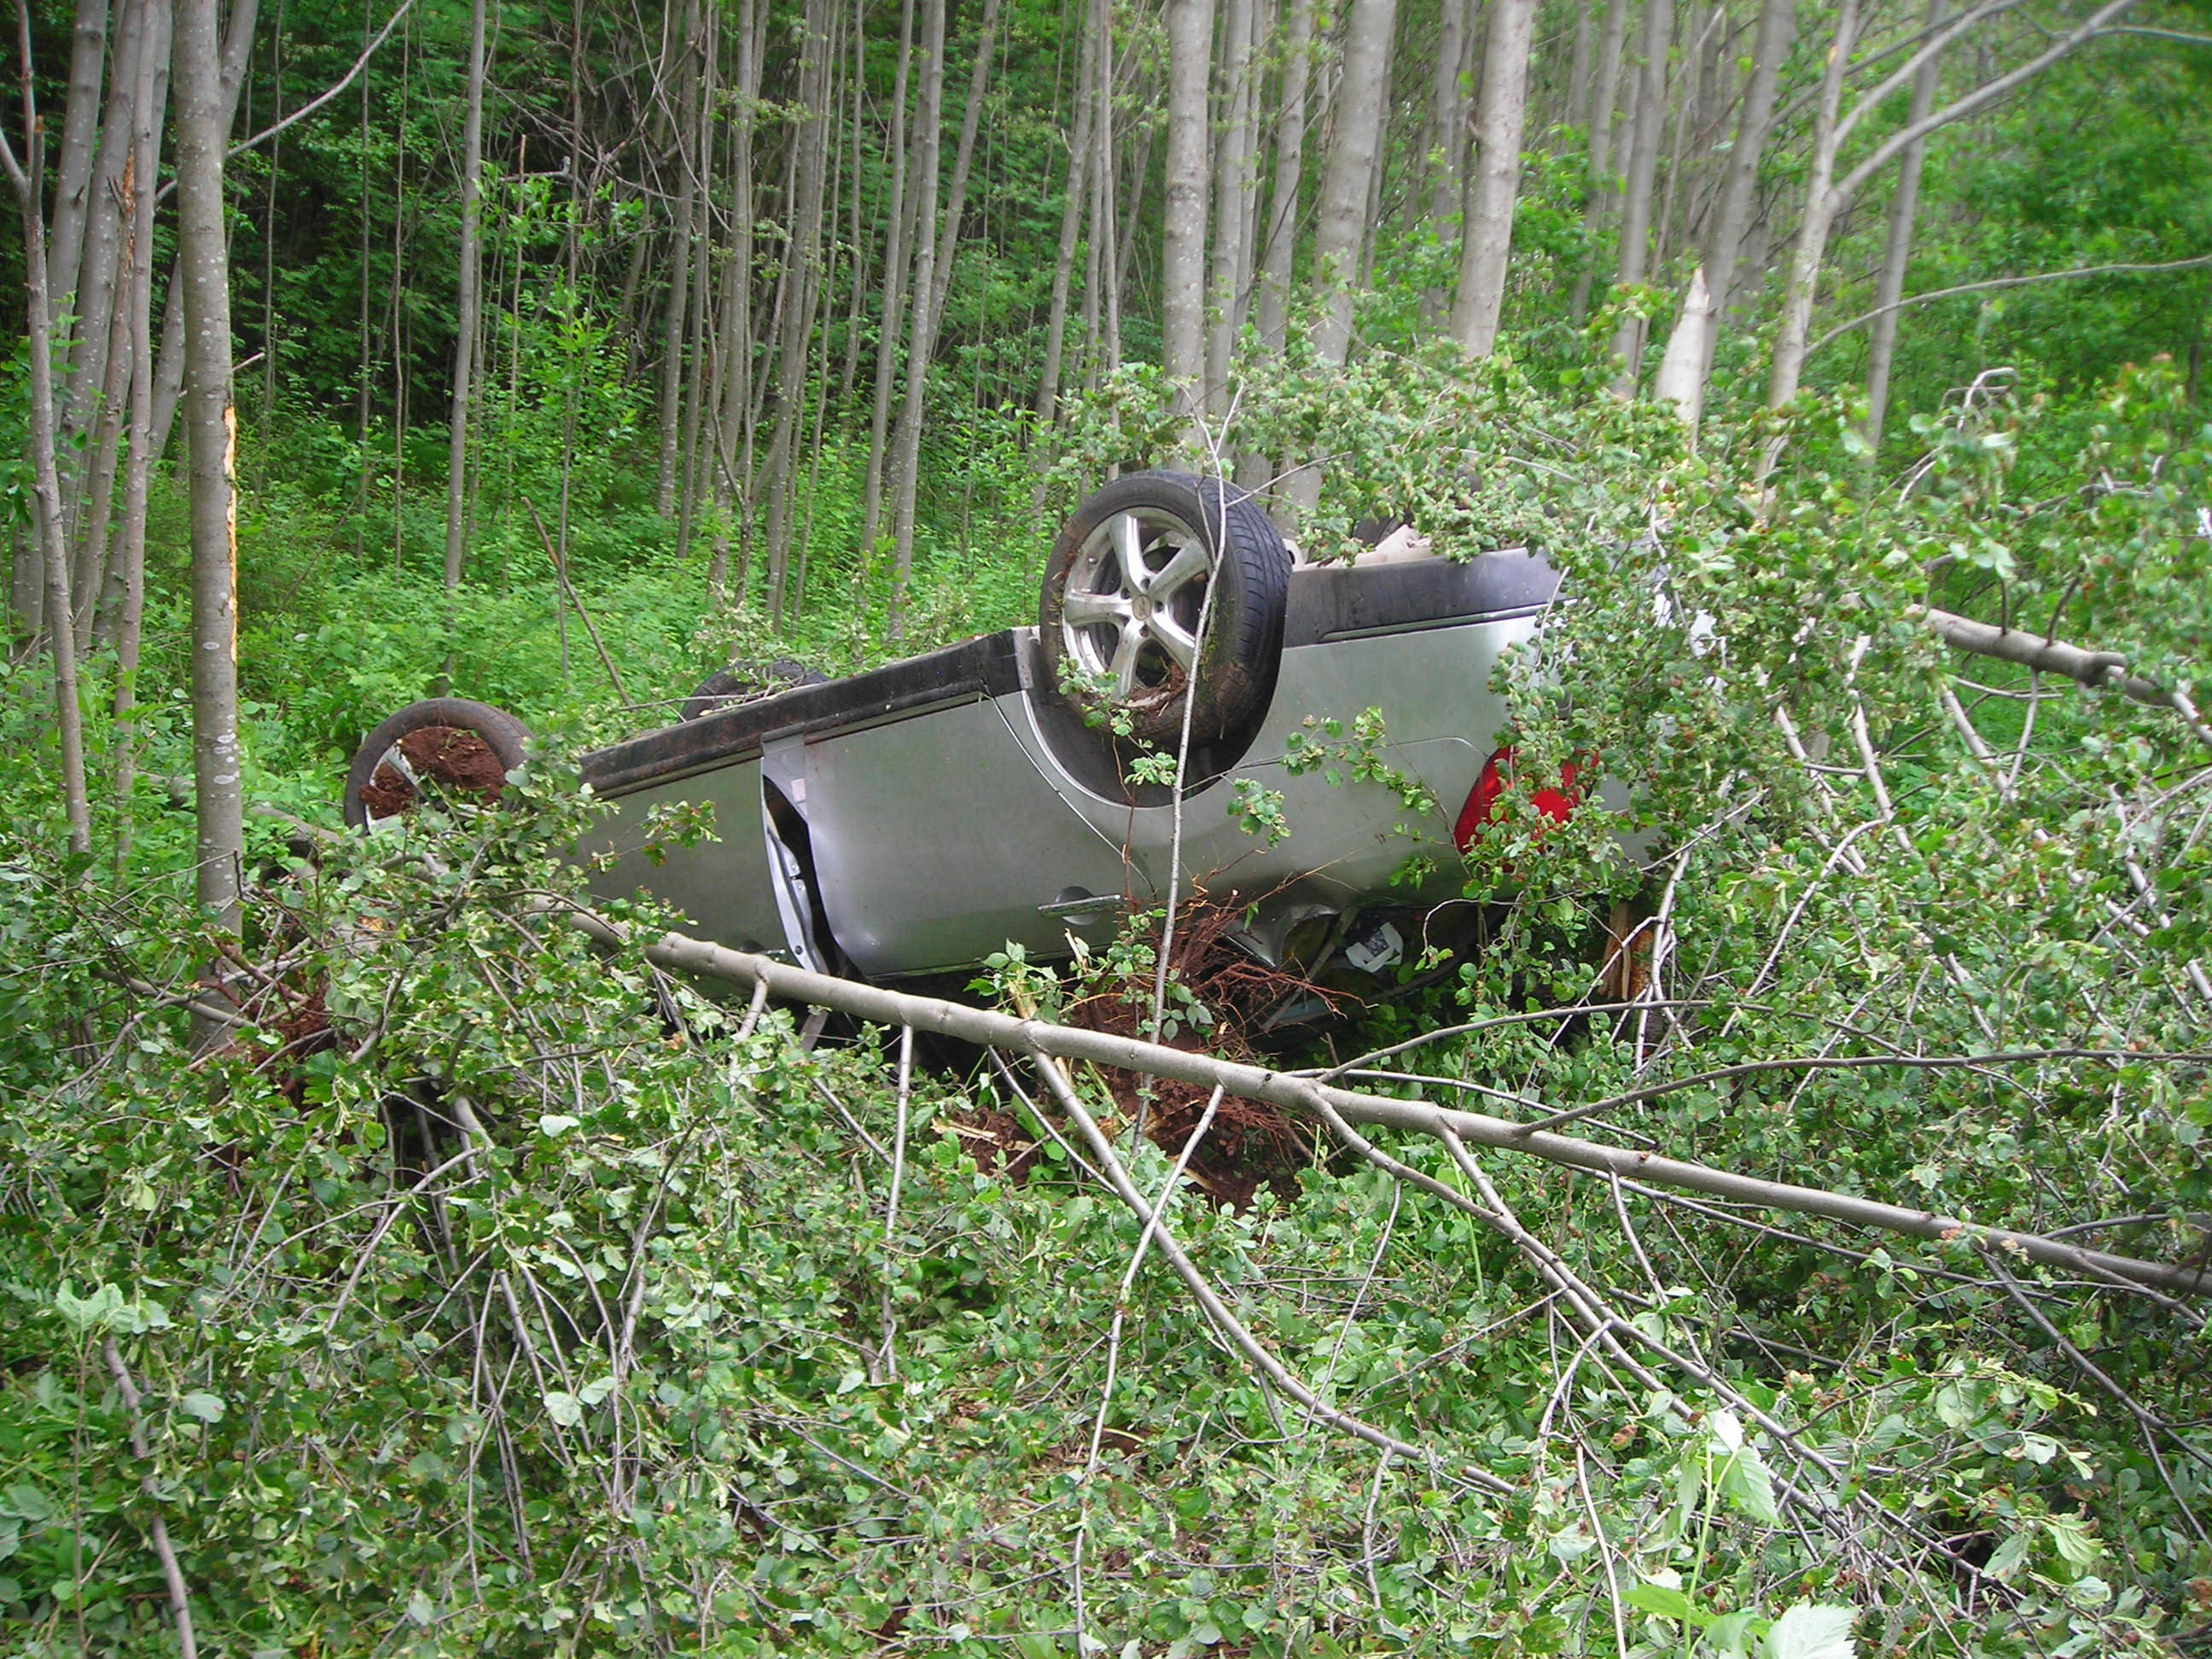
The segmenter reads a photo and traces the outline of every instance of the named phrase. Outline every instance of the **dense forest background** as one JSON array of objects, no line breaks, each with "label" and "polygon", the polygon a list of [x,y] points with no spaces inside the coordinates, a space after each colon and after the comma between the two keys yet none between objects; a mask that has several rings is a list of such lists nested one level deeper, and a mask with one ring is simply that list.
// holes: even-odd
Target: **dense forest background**
[{"label": "dense forest background", "polygon": [[[0,267],[0,511],[11,551],[0,694],[0,1646],[32,1655],[592,1653],[1581,1654],[1695,1659],[2204,1652],[2212,1637],[2212,1382],[2203,1365],[2212,1112],[2212,6],[2183,0],[17,0]],[[1539,647],[1500,665],[1522,766],[1465,872],[1481,947],[1414,963],[1322,1030],[1255,1033],[1200,950],[1226,930],[1199,896],[1066,961],[994,957],[963,1004],[831,1022],[660,936],[684,916],[590,893],[574,854],[599,823],[575,753],[665,721],[709,670],[779,659],[832,674],[1036,616],[1038,573],[1073,504],[1117,472],[1157,465],[1233,478],[1319,560],[1406,522],[1445,557],[1538,544],[1566,578]],[[395,708],[447,693],[512,708],[537,735],[497,811],[459,799],[362,837],[337,811],[348,755]],[[1386,708],[1303,754],[1382,813],[1433,811],[1389,763]],[[1593,793],[1559,819],[1530,791],[1593,757],[1632,788],[1643,865]],[[1068,1060],[1070,1030],[1176,1040],[1122,1066]],[[1236,789],[1244,828],[1270,834],[1267,791]]]}]

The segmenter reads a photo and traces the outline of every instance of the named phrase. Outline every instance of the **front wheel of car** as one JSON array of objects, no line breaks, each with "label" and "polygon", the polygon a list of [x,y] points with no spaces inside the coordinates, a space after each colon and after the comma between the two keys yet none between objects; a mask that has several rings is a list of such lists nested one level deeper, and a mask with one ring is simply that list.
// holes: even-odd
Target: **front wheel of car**
[{"label": "front wheel of car", "polygon": [[1042,641],[1058,684],[1079,708],[1151,744],[1174,744],[1188,727],[1193,744],[1202,746],[1232,738],[1257,720],[1272,696],[1281,646],[1291,562],[1280,537],[1261,507],[1232,487],[1179,472],[1146,471],[1115,480],[1085,501],[1060,533],[1044,575],[1040,617]]}]

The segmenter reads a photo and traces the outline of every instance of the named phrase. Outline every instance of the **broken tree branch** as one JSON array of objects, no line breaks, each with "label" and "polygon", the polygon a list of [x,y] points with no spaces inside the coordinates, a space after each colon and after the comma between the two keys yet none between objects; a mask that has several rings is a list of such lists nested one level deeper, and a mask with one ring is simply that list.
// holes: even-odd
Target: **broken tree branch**
[{"label": "broken tree branch", "polygon": [[[645,957],[658,966],[751,988],[766,982],[772,994],[890,1027],[906,1025],[988,1048],[1009,1048],[1168,1078],[1306,1113],[1323,1101],[1349,1121],[1407,1131],[1443,1140],[1447,1130],[1464,1143],[1520,1152],[1571,1169],[1622,1176],[1775,1210],[1806,1214],[1942,1243],[1964,1239],[2015,1244],[2028,1259],[2120,1282],[2190,1297],[2212,1291],[2212,1270],[2149,1261],[2072,1246],[2053,1239],[1837,1192],[1759,1178],[1693,1163],[1540,1131],[1499,1118],[1323,1085],[1304,1078],[1103,1032],[1064,1026],[838,979],[671,932],[642,945]],[[629,944],[629,933],[565,897],[557,912],[603,945]]]},{"label": "broken tree branch", "polygon": [[1948,644],[1968,653],[1997,658],[2039,672],[2058,674],[2093,689],[2116,688],[2132,701],[2179,713],[2198,739],[2212,750],[2212,732],[2187,694],[2130,672],[2128,659],[2122,653],[2089,650],[2021,629],[1998,627],[1930,607],[1922,616],[1927,626]]}]

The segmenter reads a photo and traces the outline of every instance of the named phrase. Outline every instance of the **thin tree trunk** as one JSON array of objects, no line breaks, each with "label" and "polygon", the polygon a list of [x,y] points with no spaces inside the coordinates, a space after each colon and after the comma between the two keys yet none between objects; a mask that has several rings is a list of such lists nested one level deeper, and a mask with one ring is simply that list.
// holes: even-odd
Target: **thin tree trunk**
[{"label": "thin tree trunk", "polygon": [[[715,445],[720,526],[717,532],[708,571],[709,598],[719,610],[730,592],[730,554],[733,529],[741,553],[749,549],[749,504],[743,491],[750,455],[738,456],[738,444],[750,402],[753,348],[751,291],[754,226],[752,164],[755,115],[760,77],[753,0],[737,0],[733,24],[737,46],[731,172],[733,186],[732,246],[725,280],[721,394],[717,410]],[[734,589],[739,605],[745,599],[749,574],[741,557]]]},{"label": "thin tree trunk", "polygon": [[1251,69],[1252,0],[1225,0],[1222,23],[1224,118],[1216,171],[1211,312],[1205,359],[1204,403],[1210,417],[1218,423],[1227,412],[1230,369],[1249,288],[1250,253],[1244,237],[1246,198],[1253,189],[1252,166],[1255,103]]},{"label": "thin tree trunk", "polygon": [[[1347,21],[1341,79],[1337,88],[1333,126],[1322,183],[1314,246],[1312,282],[1320,312],[1311,334],[1315,355],[1326,365],[1342,365],[1351,343],[1355,284],[1365,235],[1386,106],[1387,62],[1395,21],[1395,0],[1353,0]],[[1322,480],[1319,465],[1309,464],[1290,478],[1279,492],[1294,523],[1302,523],[1317,505]]]},{"label": "thin tree trunk", "polygon": [[783,621],[790,548],[790,508],[793,447],[807,403],[807,364],[815,297],[819,287],[819,251],[827,144],[831,112],[827,7],[823,0],[806,0],[799,48],[798,106],[802,112],[793,142],[796,149],[792,233],[782,275],[785,295],[776,393],[777,409],[761,486],[765,499],[765,553],[768,572],[768,611],[772,627]]},{"label": "thin tree trunk", "polygon": [[700,89],[700,11],[698,0],[686,0],[680,46],[682,81],[677,125],[678,194],[673,217],[670,285],[664,322],[664,349],[659,374],[659,459],[656,488],[656,508],[664,519],[675,516],[678,481],[681,396],[690,313],[690,274],[698,197],[698,158],[693,147]]},{"label": "thin tree trunk", "polygon": [[930,331],[927,300],[934,283],[946,0],[922,0],[921,76],[915,135],[919,162],[915,207],[917,241],[913,285],[915,301],[904,392],[895,453],[894,571],[886,632],[892,641],[902,637],[915,542],[921,432],[926,405],[928,370],[934,342]]},{"label": "thin tree trunk", "polygon": [[173,54],[176,96],[179,263],[185,287],[188,343],[185,372],[186,423],[190,443],[191,645],[194,773],[197,803],[197,894],[203,915],[216,929],[235,934],[241,921],[242,763],[237,726],[234,455],[235,416],[231,397],[231,319],[223,178],[229,114],[218,57],[216,0],[181,0],[175,11]]},{"label": "thin tree trunk", "polygon": [[1771,129],[1777,85],[1794,38],[1796,0],[1762,0],[1753,48],[1753,66],[1745,88],[1721,199],[1705,246],[1704,267],[1711,301],[1711,325],[1706,328],[1700,354],[1701,378],[1709,373],[1719,324],[1731,307],[1765,150]]},{"label": "thin tree trunk", "polygon": [[70,310],[77,284],[83,237],[92,206],[92,179],[111,0],[76,0],[61,146],[56,156],[55,197],[49,234],[49,321],[57,328]]},{"label": "thin tree trunk", "polygon": [[705,378],[708,364],[711,307],[713,143],[712,116],[718,89],[719,31],[711,21],[704,27],[698,46],[702,58],[702,93],[696,107],[692,152],[697,162],[698,232],[690,255],[693,262],[686,331],[693,344],[686,370],[681,421],[681,484],[676,547],[679,557],[689,558],[697,506],[699,443],[706,392]]},{"label": "thin tree trunk", "polygon": [[486,0],[472,0],[461,164],[457,329],[450,417],[443,581],[448,592],[459,587],[463,574],[466,529],[466,493],[470,408],[481,301],[480,183],[486,40]]},{"label": "thin tree trunk", "polygon": [[1262,351],[1280,351],[1285,343],[1285,320],[1299,214],[1311,64],[1315,0],[1291,0],[1283,42],[1283,77],[1276,120],[1273,177],[1255,305],[1255,327]]},{"label": "thin tree trunk", "polygon": [[1189,413],[1202,396],[1207,202],[1208,100],[1214,0],[1166,0],[1166,38],[1168,59],[1167,143],[1161,303],[1164,372],[1174,388],[1178,408]]},{"label": "thin tree trunk", "polygon": [[939,335],[959,247],[975,147],[994,58],[1001,0],[984,0],[976,47],[940,232],[937,239],[937,271],[930,294],[930,335],[933,341]]},{"label": "thin tree trunk", "polygon": [[1037,429],[1048,437],[1039,445],[1040,474],[1049,469],[1055,450],[1048,437],[1054,427],[1060,384],[1074,257],[1083,223],[1096,109],[1091,90],[1100,47],[1096,7],[1086,5],[1074,88],[1073,121],[1043,358],[1034,406]]},{"label": "thin tree trunk", "polygon": [[902,0],[899,53],[895,70],[888,156],[891,164],[888,234],[871,418],[869,457],[864,486],[862,545],[865,556],[872,558],[881,526],[881,498],[887,456],[892,392],[896,373],[898,340],[902,329],[908,261],[906,238],[913,217],[907,185],[911,159],[907,144],[906,112],[914,47],[915,0]]},{"label": "thin tree trunk", "polygon": [[1840,205],[1832,187],[1836,157],[1841,137],[1838,118],[1843,88],[1856,39],[1858,0],[1840,0],[1819,96],[1812,137],[1805,206],[1792,258],[1771,363],[1768,396],[1769,407],[1778,409],[1791,402],[1798,391],[1820,262],[1835,213]]},{"label": "thin tree trunk", "polygon": [[55,455],[52,307],[39,187],[44,174],[40,125],[36,112],[27,0],[17,0],[25,156],[19,161],[12,148],[0,138],[0,156],[18,198],[24,251],[31,401],[28,421],[33,471],[34,530],[41,546],[46,588],[43,606],[52,663],[65,814],[70,852],[82,855],[89,851],[89,818],[71,617],[70,573]]},{"label": "thin tree trunk", "polygon": [[[1623,200],[1617,283],[1630,289],[1644,282],[1649,267],[1653,194],[1666,112],[1667,72],[1674,0],[1644,0],[1635,114]],[[1614,336],[1612,350],[1622,364],[1613,388],[1619,395],[1632,396],[1639,380],[1644,333],[1642,320],[1632,315],[1624,317]]]},{"label": "thin tree trunk", "polygon": [[1469,356],[1487,357],[1494,349],[1504,292],[1522,159],[1521,150],[1528,97],[1528,61],[1538,0],[1495,0],[1492,11],[1480,98],[1475,168],[1470,211],[1463,232],[1458,289],[1451,319],[1452,333]]},{"label": "thin tree trunk", "polygon": [[1443,0],[1432,70],[1428,125],[1423,151],[1423,171],[1429,182],[1428,214],[1432,228],[1442,237],[1446,222],[1461,209],[1463,196],[1462,173],[1467,145],[1468,94],[1464,68],[1474,44],[1478,0]]},{"label": "thin tree trunk", "polygon": [[1593,90],[1591,80],[1592,18],[1589,0],[1574,0],[1574,27],[1568,76],[1565,121],[1568,127],[1587,132]]},{"label": "thin tree trunk", "polygon": [[[1925,150],[1925,138],[1911,143],[1899,156],[1899,171],[1890,204],[1883,263],[1876,294],[1876,313],[1870,334],[1867,388],[1868,414],[1865,433],[1870,459],[1880,452],[1899,322],[1898,303],[1903,296],[1917,210],[1917,200]],[[1940,59],[1932,54],[1920,67],[1914,80],[1907,119],[1908,126],[1922,123],[1931,111],[1940,80]],[[1928,27],[1932,33],[1943,21],[1946,0],[1929,0]]]},{"label": "thin tree trunk", "polygon": [[1314,285],[1322,307],[1313,334],[1316,350],[1326,363],[1342,364],[1351,340],[1354,284],[1368,222],[1368,206],[1380,155],[1382,123],[1388,103],[1386,82],[1388,58],[1395,22],[1396,0],[1352,0],[1348,17],[1342,82],[1339,92],[1335,129],[1322,181],[1315,244]]},{"label": "thin tree trunk", "polygon": [[131,111],[149,8],[145,0],[124,0],[116,33],[82,234],[82,258],[74,278],[76,291],[67,308],[75,314],[69,337],[70,368],[57,417],[58,469],[64,493],[64,532],[74,548],[73,590],[81,613],[97,596],[97,572],[90,569],[83,526],[85,499],[95,482],[87,476],[85,436],[102,427],[112,386],[108,371],[117,322],[116,286],[124,221],[117,204],[132,148]]},{"label": "thin tree trunk", "polygon": [[147,183],[136,198],[128,307],[131,327],[131,422],[125,471],[124,503],[110,569],[117,589],[112,607],[104,599],[102,614],[112,611],[116,665],[112,706],[112,757],[118,818],[114,852],[118,886],[125,884],[132,823],[131,806],[136,763],[137,727],[132,714],[141,650],[148,501],[153,459],[151,439],[154,394],[151,303],[155,180],[158,176],[169,53],[170,7],[167,0],[155,0],[155,46],[144,58],[136,111],[134,173]]},{"label": "thin tree trunk", "polygon": [[[1589,195],[1585,222],[1594,246],[1610,216],[1613,196],[1614,164],[1613,142],[1629,10],[1628,0],[1607,0],[1599,52],[1589,133]],[[1585,314],[1597,266],[1595,251],[1579,270],[1570,299],[1571,314],[1578,324]]]},{"label": "thin tree trunk", "polygon": [[[166,301],[162,335],[156,365],[152,455],[156,459],[166,451],[183,391],[186,347],[183,284],[178,272],[173,270]],[[222,37],[220,72],[224,137],[227,141],[244,85],[258,13],[258,0],[233,0]],[[404,158],[405,100],[403,92],[400,132]],[[399,238],[401,214],[395,212],[395,247]],[[409,58],[403,52],[403,87]],[[399,281],[395,263],[395,308]],[[411,28],[403,33],[403,42],[411,42]]]}]

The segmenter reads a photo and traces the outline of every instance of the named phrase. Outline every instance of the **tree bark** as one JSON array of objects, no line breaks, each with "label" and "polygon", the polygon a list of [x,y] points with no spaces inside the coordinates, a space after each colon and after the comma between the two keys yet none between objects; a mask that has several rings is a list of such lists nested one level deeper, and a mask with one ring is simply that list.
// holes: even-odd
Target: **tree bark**
[{"label": "tree bark", "polygon": [[720,384],[715,425],[717,526],[708,570],[708,594],[717,611],[727,601],[731,580],[730,559],[733,533],[740,550],[735,591],[740,605],[745,597],[749,575],[744,554],[749,550],[750,503],[744,495],[750,452],[740,458],[739,444],[750,401],[753,338],[751,292],[754,226],[752,165],[755,113],[761,82],[752,0],[737,0],[733,21],[736,43],[731,170],[733,187],[732,244],[725,275]]},{"label": "tree bark", "polygon": [[[1665,114],[1673,0],[1644,0],[1634,120],[1623,198],[1617,283],[1632,288],[1644,283],[1649,266],[1653,192]],[[1632,396],[1639,380],[1644,331],[1642,320],[1632,315],[1624,317],[1614,336],[1612,350],[1621,364],[1613,388],[1620,396]]]},{"label": "tree bark", "polygon": [[896,373],[898,340],[902,330],[908,262],[906,239],[913,217],[907,185],[912,160],[908,153],[906,116],[914,46],[915,0],[902,0],[900,46],[895,72],[888,155],[890,164],[890,199],[871,421],[869,460],[864,487],[862,546],[866,556],[872,556],[880,529],[882,488],[887,459],[890,406]]},{"label": "tree bark", "polygon": [[1791,402],[1798,391],[1818,278],[1818,269],[1833,218],[1841,205],[1832,187],[1837,152],[1842,136],[1838,128],[1841,94],[1856,37],[1858,0],[1840,0],[1819,96],[1812,136],[1806,199],[1787,283],[1771,368],[1768,406],[1778,410]]},{"label": "tree bark", "polygon": [[1164,372],[1176,392],[1177,407],[1187,413],[1196,410],[1203,392],[1207,210],[1208,93],[1214,0],[1167,0],[1168,100],[1161,305]]},{"label": "tree bark", "polygon": [[783,326],[779,344],[776,413],[759,490],[765,498],[764,553],[768,574],[768,608],[771,626],[780,626],[783,618],[790,546],[790,481],[794,441],[807,398],[807,360],[817,280],[829,121],[827,7],[823,0],[807,0],[802,17],[797,102],[801,113],[795,137],[796,161],[792,231],[784,263]]},{"label": "tree bark", "polygon": [[1224,121],[1216,171],[1213,222],[1215,228],[1203,400],[1210,419],[1218,423],[1227,412],[1229,374],[1249,285],[1249,251],[1244,237],[1244,203],[1253,186],[1252,167],[1254,100],[1251,82],[1251,40],[1253,0],[1226,0],[1222,16]]},{"label": "tree bark", "polygon": [[678,482],[681,397],[690,313],[691,257],[698,200],[698,158],[694,149],[701,80],[699,0],[685,0],[680,48],[681,81],[677,121],[678,191],[673,216],[669,290],[664,320],[664,350],[660,363],[659,407],[659,456],[655,507],[663,518],[674,517]]},{"label": "tree bark", "polygon": [[1382,123],[1388,103],[1386,80],[1389,54],[1395,24],[1396,0],[1352,0],[1348,17],[1342,82],[1338,94],[1335,128],[1322,180],[1314,252],[1314,283],[1322,308],[1313,334],[1316,349],[1325,362],[1340,365],[1346,360],[1351,339],[1354,282],[1367,228],[1369,201],[1379,156]]},{"label": "tree bark", "polygon": [[468,435],[474,362],[481,305],[480,183],[486,40],[486,0],[472,0],[461,164],[457,329],[450,417],[443,580],[447,591],[458,588],[462,580],[465,545]]},{"label": "tree bark", "polygon": [[1527,102],[1530,46],[1537,8],[1536,0],[1497,0],[1492,8],[1479,106],[1476,167],[1470,210],[1463,231],[1458,290],[1451,321],[1452,334],[1470,356],[1488,357],[1494,349],[1507,275]]},{"label": "tree bark", "polygon": [[[1588,141],[1589,192],[1584,222],[1594,248],[1610,215],[1613,195],[1613,139],[1628,18],[1628,0],[1607,0],[1592,96],[1592,109]],[[1595,250],[1578,272],[1570,299],[1571,314],[1578,324],[1585,314],[1598,264]]]},{"label": "tree bark", "polygon": [[[1983,110],[2108,29],[2137,0],[2111,0],[2013,70],[1990,76],[1951,103],[1907,124],[1875,145],[1840,179],[1833,178],[1835,158],[1844,139],[1929,61],[1977,24],[2008,8],[2008,0],[1988,0],[1948,23],[1881,83],[1862,96],[1848,115],[1837,118],[1840,87],[1832,97],[1824,78],[1820,125],[1816,126],[1813,183],[1793,259],[1783,317],[1778,330],[1769,390],[1769,407],[1780,408],[1793,400],[1801,382],[1820,261],[1832,222],[1875,174],[1931,132]],[[1832,59],[1829,76],[1840,76],[1843,65]]]},{"label": "tree bark", "polygon": [[[1910,143],[1899,156],[1899,170],[1890,204],[1883,262],[1876,294],[1876,313],[1870,334],[1867,389],[1868,413],[1865,432],[1870,460],[1880,450],[1899,322],[1899,301],[1902,299],[1909,260],[1925,144],[1923,137]],[[1907,119],[1908,127],[1923,123],[1931,111],[1940,80],[1940,59],[1932,54],[1921,64],[1914,78]],[[1928,27],[1931,32],[1941,27],[1946,0],[1929,0]]]},{"label": "tree bark", "polygon": [[85,230],[92,204],[91,186],[111,0],[77,0],[74,20],[68,91],[60,148],[56,156],[55,197],[48,239],[49,322],[58,329],[73,306]]},{"label": "tree bark", "polygon": [[[174,418],[183,392],[185,350],[185,322],[182,282],[173,270],[167,295],[160,349],[156,361],[152,454],[156,459],[166,452]],[[258,0],[234,0],[222,37],[220,68],[225,139],[235,116],[245,79],[258,13]],[[394,213],[394,238],[397,249],[404,215]],[[174,22],[172,26],[172,58],[174,55]]]},{"label": "tree bark", "polygon": [[929,295],[930,311],[929,334],[933,343],[940,332],[959,248],[975,149],[994,54],[1002,0],[984,0],[976,46],[946,200],[936,245],[939,251],[936,275]]},{"label": "tree bark", "polygon": [[921,82],[919,94],[915,137],[918,155],[915,210],[917,243],[913,281],[914,317],[895,456],[894,570],[886,633],[893,641],[902,637],[915,536],[921,428],[926,409],[927,372],[934,343],[929,333],[927,299],[934,284],[946,0],[922,0]]},{"label": "tree bark", "polygon": [[[1066,322],[1075,254],[1084,218],[1096,106],[1092,92],[1100,47],[1097,7],[1086,5],[1076,75],[1067,165],[1043,357],[1034,406],[1038,433],[1048,434],[1054,425],[1065,351]],[[1054,447],[1048,441],[1040,443],[1040,473],[1049,469]]]},{"label": "tree bark", "polygon": [[112,599],[102,598],[102,616],[112,615],[117,665],[112,699],[112,760],[118,821],[115,841],[118,883],[125,878],[132,820],[130,808],[136,762],[136,678],[139,665],[143,608],[146,522],[153,453],[154,367],[151,325],[154,208],[153,181],[157,178],[169,55],[170,0],[155,0],[155,43],[142,61],[141,91],[135,107],[134,173],[146,183],[136,198],[128,306],[131,330],[131,422],[125,466],[124,503],[109,569]]},{"label": "tree bark", "polygon": [[1442,0],[1424,154],[1424,171],[1430,186],[1427,207],[1431,223],[1441,235],[1443,225],[1462,210],[1465,193],[1463,169],[1468,142],[1468,88],[1466,66],[1479,33],[1476,13],[1480,0]]},{"label": "tree bark", "polygon": [[1273,177],[1255,305],[1255,325],[1261,351],[1280,351],[1285,343],[1285,316],[1293,270],[1296,234],[1298,224],[1311,64],[1315,0],[1291,0],[1283,38],[1283,76],[1276,117]]},{"label": "tree bark", "polygon": [[179,262],[186,296],[185,417],[190,445],[191,584],[194,775],[197,803],[197,896],[204,919],[222,932],[235,934],[241,921],[242,764],[237,727],[234,455],[235,415],[231,398],[232,348],[228,260],[224,222],[224,169],[230,110],[219,59],[216,0],[180,0],[174,13],[173,55],[176,100]]},{"label": "tree bark", "polygon": [[40,125],[36,109],[27,3],[17,0],[25,155],[20,160],[1,138],[0,158],[17,197],[23,238],[31,402],[28,422],[33,477],[33,530],[40,546],[45,580],[43,608],[52,663],[65,814],[70,852],[82,855],[89,851],[89,809],[86,786],[68,561],[56,460],[52,361],[52,303],[39,187],[44,173]]},{"label": "tree bark", "polygon": [[1732,306],[1765,150],[1771,129],[1777,85],[1794,38],[1796,0],[1763,0],[1753,41],[1752,70],[1745,88],[1723,192],[1705,246],[1704,267],[1711,302],[1709,325],[1705,331],[1699,357],[1701,378],[1709,373],[1719,324]]}]

